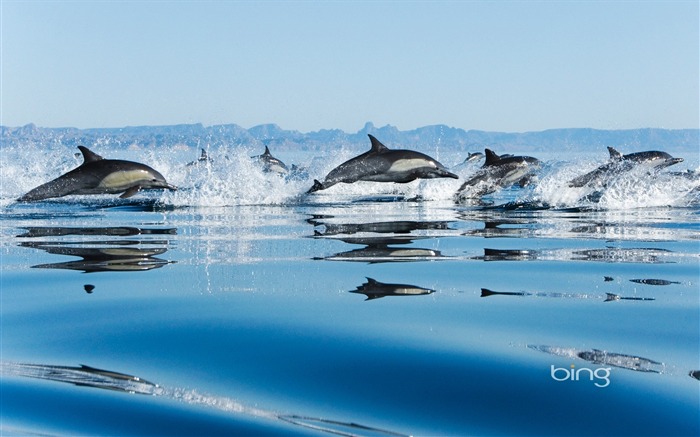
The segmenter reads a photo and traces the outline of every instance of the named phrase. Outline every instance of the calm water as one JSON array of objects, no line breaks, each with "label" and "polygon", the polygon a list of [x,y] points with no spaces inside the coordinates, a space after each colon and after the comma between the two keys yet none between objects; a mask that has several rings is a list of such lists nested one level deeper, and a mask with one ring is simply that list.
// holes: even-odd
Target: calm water
[{"label": "calm water", "polygon": [[[23,151],[4,150],[1,207],[2,434],[141,435],[323,434],[364,435],[700,435],[700,381],[691,373],[700,370],[700,203],[694,180],[637,174],[616,182],[596,205],[581,203],[561,182],[599,165],[605,154],[582,155],[570,161],[547,159],[537,186],[498,193],[477,205],[454,204],[450,199],[461,181],[433,180],[405,185],[358,183],[304,197],[311,179],[289,180],[262,173],[248,158],[257,151],[210,151],[214,164],[185,167],[198,154],[192,150],[168,154],[106,149],[97,150],[102,156],[147,162],[183,189],[175,193],[144,193],[128,200],[111,196],[73,197],[29,204],[14,203],[13,198],[79,164],[67,150],[48,150],[30,160]],[[289,154],[277,157],[306,166],[313,180],[356,152],[343,150],[331,159]],[[455,166],[444,154],[439,159],[467,177],[479,164]],[[686,157],[683,168],[697,169],[697,156]]]}]

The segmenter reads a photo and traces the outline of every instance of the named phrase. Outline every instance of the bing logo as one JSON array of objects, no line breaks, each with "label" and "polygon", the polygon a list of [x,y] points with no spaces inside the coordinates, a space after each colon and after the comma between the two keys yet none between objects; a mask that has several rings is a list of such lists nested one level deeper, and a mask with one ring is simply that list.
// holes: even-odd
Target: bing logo
[{"label": "bing logo", "polygon": [[607,387],[610,383],[610,368],[600,368],[592,369],[583,367],[578,369],[576,369],[574,364],[571,364],[570,369],[564,368],[558,368],[551,364],[551,378],[558,382],[586,380],[595,381],[594,386],[602,388]]}]

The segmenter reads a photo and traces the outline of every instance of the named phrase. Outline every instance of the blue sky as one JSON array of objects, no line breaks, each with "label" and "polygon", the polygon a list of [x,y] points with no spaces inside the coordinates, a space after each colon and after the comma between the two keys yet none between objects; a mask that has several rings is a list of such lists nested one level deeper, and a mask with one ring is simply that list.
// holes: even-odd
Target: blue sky
[{"label": "blue sky", "polygon": [[406,2],[56,1],[1,1],[2,34],[1,125],[18,126],[32,122],[44,127],[112,127],[189,123],[218,124],[235,123],[247,128],[266,122],[305,132],[336,127],[354,133],[368,121],[405,130],[433,124],[444,124],[465,129],[518,132],[570,127],[621,129],[644,127],[700,128],[700,14],[698,1],[590,2]]}]

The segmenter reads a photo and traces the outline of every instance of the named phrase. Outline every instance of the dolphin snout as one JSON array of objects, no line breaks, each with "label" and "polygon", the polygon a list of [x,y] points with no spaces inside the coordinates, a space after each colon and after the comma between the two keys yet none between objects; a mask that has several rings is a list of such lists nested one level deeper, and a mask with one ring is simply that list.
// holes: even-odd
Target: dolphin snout
[{"label": "dolphin snout", "polygon": [[457,179],[459,179],[459,176],[453,173],[443,169],[440,169],[439,172],[440,176],[452,178]]},{"label": "dolphin snout", "polygon": [[662,165],[656,168],[665,168],[679,163],[684,161],[684,159],[682,158],[669,158],[664,161]]}]

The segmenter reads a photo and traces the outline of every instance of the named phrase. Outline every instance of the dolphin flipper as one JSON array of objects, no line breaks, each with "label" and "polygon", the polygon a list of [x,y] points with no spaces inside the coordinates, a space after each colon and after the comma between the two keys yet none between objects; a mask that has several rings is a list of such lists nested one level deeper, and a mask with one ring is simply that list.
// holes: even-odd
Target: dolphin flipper
[{"label": "dolphin flipper", "polygon": [[128,189],[122,194],[118,197],[125,199],[131,197],[138,193],[141,189],[141,187],[139,186],[135,186]]}]

